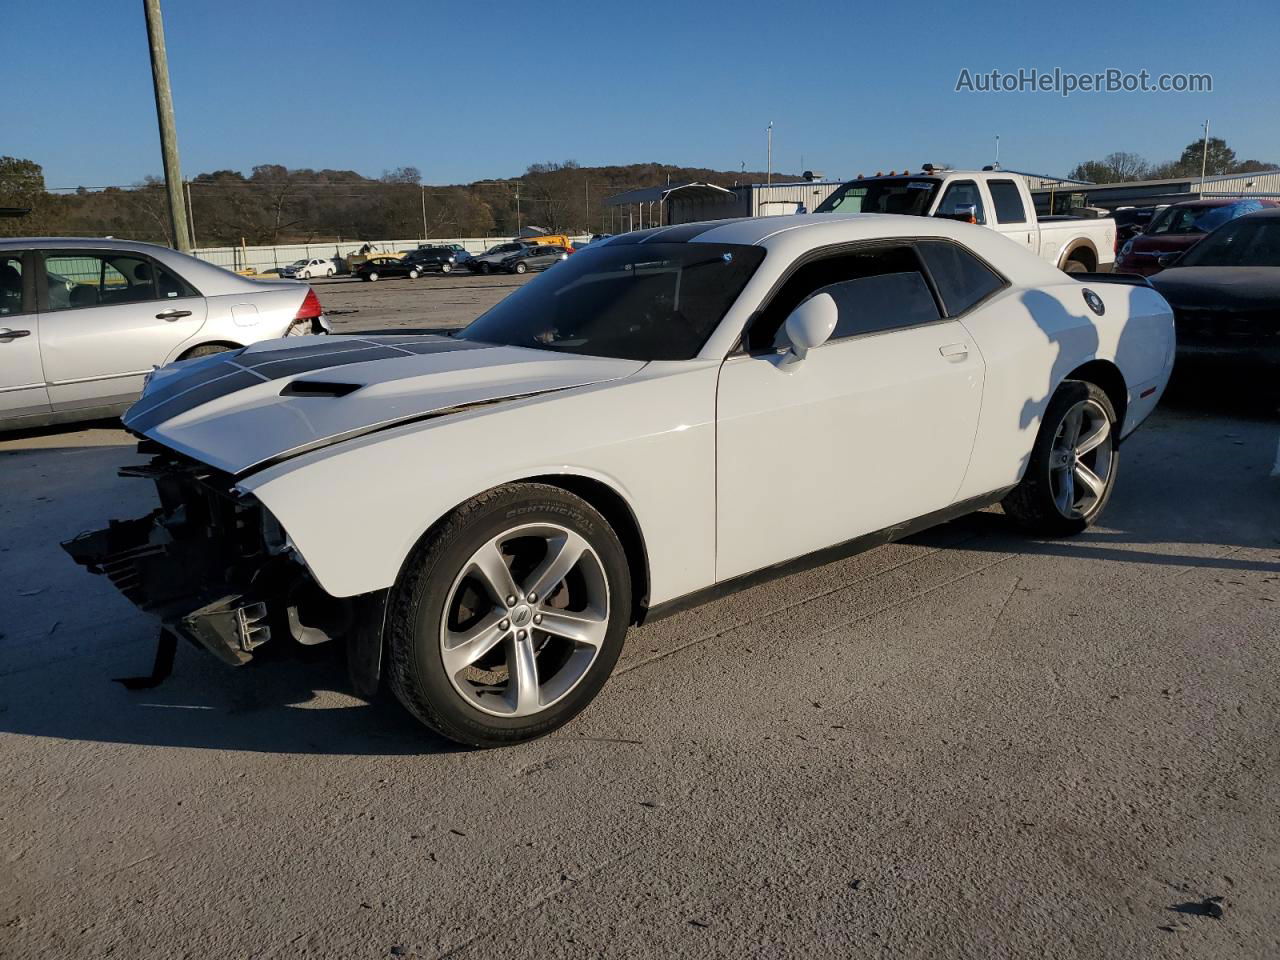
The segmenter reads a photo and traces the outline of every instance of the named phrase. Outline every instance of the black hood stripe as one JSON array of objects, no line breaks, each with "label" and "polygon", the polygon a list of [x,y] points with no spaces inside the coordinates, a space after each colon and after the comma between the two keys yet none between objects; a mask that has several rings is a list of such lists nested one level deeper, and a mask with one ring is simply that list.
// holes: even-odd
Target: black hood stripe
[{"label": "black hood stripe", "polygon": [[463,350],[492,348],[489,344],[436,336],[401,339],[394,336],[325,340],[315,344],[293,348],[258,351],[242,350],[228,353],[156,391],[144,395],[123,417],[124,424],[134,432],[145,433],[162,423],[204,404],[263,382],[357,363]]}]

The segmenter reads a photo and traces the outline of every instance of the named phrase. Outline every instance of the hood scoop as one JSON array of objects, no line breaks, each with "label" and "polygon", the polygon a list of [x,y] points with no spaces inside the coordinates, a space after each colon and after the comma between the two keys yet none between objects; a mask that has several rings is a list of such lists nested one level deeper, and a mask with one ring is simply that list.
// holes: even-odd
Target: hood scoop
[{"label": "hood scoop", "polygon": [[283,397],[314,397],[337,398],[346,396],[361,388],[361,384],[308,380],[293,380],[285,385],[279,395]]}]

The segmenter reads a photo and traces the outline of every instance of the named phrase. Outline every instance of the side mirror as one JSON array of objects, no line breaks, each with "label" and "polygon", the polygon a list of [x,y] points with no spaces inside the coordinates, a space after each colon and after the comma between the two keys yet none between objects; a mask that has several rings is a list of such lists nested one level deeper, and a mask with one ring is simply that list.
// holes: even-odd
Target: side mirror
[{"label": "side mirror", "polygon": [[1157,263],[1159,267],[1163,269],[1175,266],[1182,256],[1182,252],[1163,254],[1157,258]]},{"label": "side mirror", "polygon": [[783,366],[789,366],[804,360],[810,350],[823,344],[830,338],[835,329],[838,319],[838,307],[830,294],[820,293],[800,304],[786,320],[784,329],[791,348],[783,360]]}]

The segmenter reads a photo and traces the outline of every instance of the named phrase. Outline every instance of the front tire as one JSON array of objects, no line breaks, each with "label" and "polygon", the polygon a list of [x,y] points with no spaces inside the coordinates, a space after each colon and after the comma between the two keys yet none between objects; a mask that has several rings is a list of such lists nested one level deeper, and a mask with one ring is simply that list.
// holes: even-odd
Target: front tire
[{"label": "front tire", "polygon": [[1076,535],[1091,526],[1104,510],[1114,487],[1119,461],[1117,417],[1111,400],[1099,386],[1081,381],[1066,381],[1060,386],[1047,407],[1022,481],[1003,500],[1004,511],[1026,530],[1034,534],[1055,537]]},{"label": "front tire", "polygon": [[449,739],[474,747],[502,746],[545,735],[575,717],[600,691],[618,658],[630,618],[631,586],[624,550],[615,532],[598,512],[582,499],[553,486],[529,483],[500,486],[463,504],[428,533],[411,554],[391,592],[387,629],[391,687],[402,704],[424,724]]},{"label": "front tire", "polygon": [[482,275],[486,275],[490,274],[492,268],[490,264],[486,262],[479,264],[479,273]]},{"label": "front tire", "polygon": [[440,269],[442,274],[449,274],[452,270],[452,265],[446,262],[447,263],[442,263]]},{"label": "front tire", "polygon": [[419,276],[419,272],[416,268],[414,269],[410,269],[407,276],[411,279],[417,279]]},{"label": "front tire", "polygon": [[524,262],[519,262],[514,266],[513,271],[517,274],[522,274],[527,273],[528,267]]},{"label": "front tire", "polygon": [[376,271],[372,271],[366,274],[366,279],[370,282],[375,282],[379,279],[379,275]]}]

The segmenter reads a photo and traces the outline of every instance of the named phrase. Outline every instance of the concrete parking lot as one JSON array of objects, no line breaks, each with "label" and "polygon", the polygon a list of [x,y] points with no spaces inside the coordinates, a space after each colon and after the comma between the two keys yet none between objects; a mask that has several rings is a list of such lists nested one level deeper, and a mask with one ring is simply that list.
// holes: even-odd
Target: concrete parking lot
[{"label": "concrete parking lot", "polygon": [[[79,531],[150,509],[148,483],[114,474],[134,458],[127,437],[107,424],[0,437],[0,858],[0,955],[16,957],[597,957],[1277,957],[1280,949],[1280,478],[1272,476],[1280,424],[1272,406],[1213,396],[1190,380],[1124,448],[1118,489],[1100,526],[1071,542],[1028,541],[995,510],[633,630],[615,677],[582,717],[546,740],[488,753],[456,749],[426,734],[393,704],[367,704],[348,695],[339,650],[232,670],[184,646],[167,684],[131,694],[109,679],[149,669],[155,629],[105,582],[74,567],[56,545]],[[361,310],[337,317],[340,329],[461,324],[515,281],[458,278],[316,285],[326,306]],[[377,496],[375,477],[348,497]]]}]

